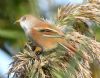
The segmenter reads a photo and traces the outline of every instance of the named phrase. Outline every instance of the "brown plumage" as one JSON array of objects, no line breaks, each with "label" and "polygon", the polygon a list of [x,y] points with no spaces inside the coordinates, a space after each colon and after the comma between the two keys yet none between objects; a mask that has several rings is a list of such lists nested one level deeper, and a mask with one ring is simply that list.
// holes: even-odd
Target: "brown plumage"
[{"label": "brown plumage", "polygon": [[[51,25],[51,24],[48,23],[43,21],[43,20],[39,20],[39,19],[31,15],[25,15],[21,17],[19,20],[16,21],[21,23],[20,23],[23,29],[25,30],[26,28],[31,28],[32,27],[32,28],[34,27],[34,29],[38,30],[38,31],[42,31],[42,30],[48,31],[48,30],[53,32],[51,32],[51,34],[55,34],[58,33],[59,35],[65,35],[62,33],[62,31],[57,28],[56,27]],[[25,23],[23,24],[23,23]],[[23,25],[24,25],[24,26]],[[27,31],[27,30],[26,31]]]},{"label": "brown plumage", "polygon": [[[52,37],[50,34],[50,36],[46,34],[44,33],[46,32],[42,32],[42,33],[34,29],[33,28],[30,34],[35,42],[45,51],[46,51],[56,48],[59,43],[61,45],[65,47],[63,48],[69,49],[74,52],[77,50],[71,45],[69,44],[68,43],[65,39],[64,37]],[[48,38],[48,36],[49,36],[49,37]]]},{"label": "brown plumage", "polygon": [[32,16],[33,15],[26,15],[22,17],[17,21],[20,22],[21,27],[23,28],[26,34],[26,35],[30,36],[32,40],[36,43],[37,46],[41,47],[43,51],[46,51],[56,48],[59,43],[61,45],[68,50],[73,51],[71,52],[75,52],[76,51],[75,47],[72,46],[74,45],[69,44],[64,37],[64,33],[60,30],[58,28],[54,27],[46,22],[43,21],[38,19],[37,18]]}]

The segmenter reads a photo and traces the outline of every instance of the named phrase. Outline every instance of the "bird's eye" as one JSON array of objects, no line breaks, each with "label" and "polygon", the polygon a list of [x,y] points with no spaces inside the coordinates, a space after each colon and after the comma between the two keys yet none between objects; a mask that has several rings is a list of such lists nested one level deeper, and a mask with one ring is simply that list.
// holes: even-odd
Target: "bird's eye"
[{"label": "bird's eye", "polygon": [[25,21],[26,19],[25,15],[23,18],[22,16],[22,21]]}]

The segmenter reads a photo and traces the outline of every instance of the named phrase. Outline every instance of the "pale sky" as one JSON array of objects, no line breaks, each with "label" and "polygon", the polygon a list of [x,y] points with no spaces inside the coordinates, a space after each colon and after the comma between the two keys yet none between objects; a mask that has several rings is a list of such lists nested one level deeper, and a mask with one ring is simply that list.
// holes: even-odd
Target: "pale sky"
[{"label": "pale sky", "polygon": [[61,3],[65,4],[69,2],[74,3],[82,3],[84,1],[82,0],[55,0],[56,2],[61,4]]},{"label": "pale sky", "polygon": [[[58,4],[65,4],[70,3],[75,4],[79,4],[83,2],[83,0],[51,0],[52,4],[55,4],[53,5]],[[39,0],[39,5],[42,10],[48,10],[49,6],[48,8],[48,0]]]},{"label": "pale sky", "polygon": [[11,57],[8,56],[4,51],[0,49],[0,74],[4,76],[4,78],[7,78],[7,74],[9,66],[9,65],[12,61]]}]

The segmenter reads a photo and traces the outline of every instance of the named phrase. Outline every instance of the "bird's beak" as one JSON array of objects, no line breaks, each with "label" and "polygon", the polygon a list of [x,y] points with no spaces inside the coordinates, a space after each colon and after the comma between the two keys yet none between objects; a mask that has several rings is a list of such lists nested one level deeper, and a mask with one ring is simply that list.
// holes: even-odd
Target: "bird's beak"
[{"label": "bird's beak", "polygon": [[13,23],[15,24],[20,22],[20,18],[19,20],[17,20]]}]

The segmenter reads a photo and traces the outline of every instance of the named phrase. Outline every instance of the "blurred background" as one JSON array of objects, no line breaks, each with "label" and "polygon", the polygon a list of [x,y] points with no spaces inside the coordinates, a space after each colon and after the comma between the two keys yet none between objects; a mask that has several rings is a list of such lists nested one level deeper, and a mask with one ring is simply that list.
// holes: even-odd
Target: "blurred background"
[{"label": "blurred background", "polygon": [[[12,56],[19,52],[19,51],[24,48],[23,47],[26,41],[26,39],[25,35],[23,31],[19,25],[20,24],[14,24],[15,21],[20,17],[26,14],[32,14],[38,17],[42,17],[46,19],[52,20],[55,15],[57,11],[57,8],[68,3],[76,4],[80,4],[83,3],[83,0],[0,0],[0,78],[7,78],[7,73],[9,65],[12,61]],[[96,26],[95,31],[96,38],[99,42],[100,40],[100,35],[99,37],[100,32],[100,28],[97,28]]]}]

